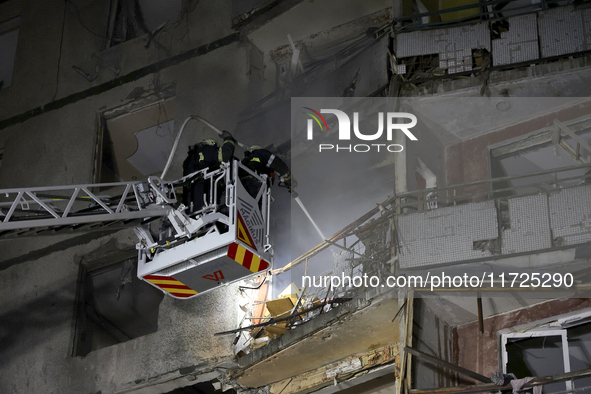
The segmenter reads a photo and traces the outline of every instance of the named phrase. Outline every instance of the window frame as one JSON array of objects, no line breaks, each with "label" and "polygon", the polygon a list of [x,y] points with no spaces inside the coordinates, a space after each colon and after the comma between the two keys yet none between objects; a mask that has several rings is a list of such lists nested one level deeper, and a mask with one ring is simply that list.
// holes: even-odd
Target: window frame
[{"label": "window frame", "polygon": [[147,92],[139,98],[130,101],[122,105],[108,109],[97,114],[95,148],[93,166],[93,183],[97,184],[101,183],[103,164],[103,148],[106,141],[107,121],[147,109],[151,107],[161,105],[165,103],[176,99],[176,83],[171,83],[161,87],[159,91]]},{"label": "window frame", "polygon": [[[586,308],[580,310],[551,317],[536,321],[513,327],[497,331],[499,362],[499,368],[503,373],[507,373],[507,368],[508,357],[506,347],[509,338],[528,338],[550,336],[561,336],[564,366],[564,373],[571,372],[570,363],[570,355],[567,329],[584,324],[591,323],[591,308]],[[567,390],[573,390],[573,380],[565,381]]]},{"label": "window frame", "polygon": [[[503,373],[507,374],[507,367],[508,359],[507,346],[509,338],[530,338],[541,337],[560,336],[562,346],[564,373],[568,373],[571,372],[569,347],[566,329],[551,329],[547,328],[536,331],[532,331],[508,333],[501,335],[501,350],[502,348],[501,360],[503,368]],[[565,382],[567,390],[572,390],[572,381],[570,380]]]}]

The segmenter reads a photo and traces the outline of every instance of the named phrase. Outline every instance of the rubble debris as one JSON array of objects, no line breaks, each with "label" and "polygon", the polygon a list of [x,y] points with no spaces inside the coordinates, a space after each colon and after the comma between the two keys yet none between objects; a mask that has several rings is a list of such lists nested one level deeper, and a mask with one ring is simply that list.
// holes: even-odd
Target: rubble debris
[{"label": "rubble debris", "polygon": [[216,333],[215,336],[240,333],[244,331],[250,331],[249,335],[250,337],[245,348],[239,349],[236,353],[236,357],[241,357],[256,349],[265,345],[272,339],[278,338],[288,332],[297,325],[302,324],[319,314],[320,310],[326,307],[331,308],[337,305],[352,299],[340,297],[330,299],[327,296],[323,302],[314,296],[305,297],[306,292],[299,289],[292,283],[281,293],[277,299],[269,300],[262,303],[252,303],[252,310],[264,304],[263,315],[256,316],[251,312],[247,312],[248,320],[252,320],[254,324],[223,332]]}]

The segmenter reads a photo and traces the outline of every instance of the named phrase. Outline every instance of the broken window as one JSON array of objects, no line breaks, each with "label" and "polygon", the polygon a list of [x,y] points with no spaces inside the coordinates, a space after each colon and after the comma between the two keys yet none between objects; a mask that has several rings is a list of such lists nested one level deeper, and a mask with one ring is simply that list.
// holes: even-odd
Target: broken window
[{"label": "broken window", "polygon": [[12,78],[15,60],[20,22],[21,18],[17,17],[0,24],[0,90],[12,85]]},{"label": "broken window", "polygon": [[[546,376],[555,375],[571,371],[566,330],[548,330],[533,332],[508,334],[505,338],[505,373],[512,373],[519,379],[527,377]],[[562,382],[545,385],[545,392],[548,393],[562,391],[573,388],[571,382]]]},{"label": "broken window", "polygon": [[174,131],[174,100],[170,99],[136,109],[129,107],[112,110],[102,115],[99,125],[97,147],[97,158],[95,162],[94,178],[96,183],[131,181],[145,179],[151,175],[159,175],[164,168],[172,149],[176,135]]},{"label": "broken window", "polygon": [[72,356],[85,356],[92,351],[127,341],[157,331],[158,327],[158,315],[159,305],[163,298],[163,293],[137,278],[135,259],[131,259],[88,272],[82,265],[80,272],[78,291],[78,299],[76,319],[75,339]]},{"label": "broken window", "polygon": [[[581,371],[591,367],[591,312],[584,312],[542,325],[535,323],[530,330],[501,334],[502,351],[501,358],[504,373],[514,373],[518,379],[526,377],[535,377],[556,375],[573,371]],[[564,392],[566,390],[587,388],[591,387],[591,378],[586,377],[571,381],[546,384],[544,388],[544,393]]]},{"label": "broken window", "polygon": [[[572,327],[567,329],[570,362],[572,371],[578,371],[591,368],[591,323],[587,323]],[[591,377],[575,380],[575,386],[580,388],[585,387],[591,387]]]}]

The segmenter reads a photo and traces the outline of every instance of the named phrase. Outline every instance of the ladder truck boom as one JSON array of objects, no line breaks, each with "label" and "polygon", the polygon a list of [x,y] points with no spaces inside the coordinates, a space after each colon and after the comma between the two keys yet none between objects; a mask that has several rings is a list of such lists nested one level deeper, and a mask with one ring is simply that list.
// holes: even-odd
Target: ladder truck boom
[{"label": "ladder truck boom", "polygon": [[[172,183],[166,183],[155,177],[150,177],[147,182],[128,182],[28,188],[0,190],[0,239],[38,235],[51,235],[73,230],[84,231],[102,230],[106,227],[127,228],[147,220],[167,215],[172,205],[177,202]],[[105,190],[117,195],[113,197],[102,194],[96,190]]]},{"label": "ladder truck boom", "polygon": [[[267,177],[252,172],[237,161],[224,164],[214,171],[202,170],[170,183],[154,176],[145,181],[10,189],[0,190],[0,239],[57,234],[73,231],[90,231],[133,228],[138,240],[138,277],[173,297],[181,299],[191,298],[229,283],[264,274],[271,268],[273,251],[269,239],[270,186]],[[202,179],[207,186],[202,210],[189,215],[185,211],[185,205],[178,204],[175,188],[196,179]],[[239,178],[244,176],[255,179],[260,186],[255,196],[249,195]]]}]

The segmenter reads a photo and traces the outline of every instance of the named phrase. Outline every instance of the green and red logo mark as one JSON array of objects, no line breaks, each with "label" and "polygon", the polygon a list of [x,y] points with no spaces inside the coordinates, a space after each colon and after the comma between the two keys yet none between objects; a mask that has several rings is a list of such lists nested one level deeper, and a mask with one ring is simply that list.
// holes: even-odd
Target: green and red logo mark
[{"label": "green and red logo mark", "polygon": [[[323,116],[318,112],[311,108],[307,107],[303,107],[303,108],[313,112],[314,113],[306,112],[302,112],[312,117],[317,123],[320,127],[323,132],[324,130],[323,126],[319,119],[321,119],[326,129],[327,132],[328,128],[327,123]],[[311,139],[310,136],[309,139]]]}]

